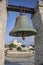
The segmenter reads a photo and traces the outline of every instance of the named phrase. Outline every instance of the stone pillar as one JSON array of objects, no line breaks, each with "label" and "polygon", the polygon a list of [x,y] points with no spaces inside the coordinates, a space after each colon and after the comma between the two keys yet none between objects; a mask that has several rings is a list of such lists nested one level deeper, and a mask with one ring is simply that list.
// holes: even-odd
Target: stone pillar
[{"label": "stone pillar", "polygon": [[35,65],[39,65],[43,63],[43,0],[39,0],[38,4],[38,8],[37,6],[34,16],[32,17],[33,23],[34,28],[37,30],[37,35],[35,37]]},{"label": "stone pillar", "polygon": [[0,65],[4,65],[4,48],[5,38],[5,34],[6,26],[7,14],[6,4],[6,0],[0,0]]}]

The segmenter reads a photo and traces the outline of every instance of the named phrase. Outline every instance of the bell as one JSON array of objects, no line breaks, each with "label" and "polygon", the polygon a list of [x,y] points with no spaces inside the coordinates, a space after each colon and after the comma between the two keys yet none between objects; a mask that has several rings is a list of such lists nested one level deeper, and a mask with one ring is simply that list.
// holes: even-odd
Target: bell
[{"label": "bell", "polygon": [[27,15],[26,17],[25,14],[19,14],[21,15],[16,18],[16,22],[14,27],[9,34],[10,36],[21,37],[22,37],[23,41],[24,40],[26,36],[31,36],[36,34],[37,33],[36,30],[31,27],[28,21]]}]

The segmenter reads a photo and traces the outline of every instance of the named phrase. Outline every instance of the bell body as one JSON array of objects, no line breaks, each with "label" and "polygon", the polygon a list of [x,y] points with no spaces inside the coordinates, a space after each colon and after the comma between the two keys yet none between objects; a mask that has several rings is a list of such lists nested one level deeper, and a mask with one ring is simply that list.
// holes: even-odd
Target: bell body
[{"label": "bell body", "polygon": [[14,28],[10,31],[9,35],[17,37],[20,37],[25,36],[23,37],[27,36],[31,36],[36,34],[37,33],[36,30],[31,27],[28,20],[27,16],[24,15],[26,14],[19,14],[21,15],[16,18],[16,22]]}]

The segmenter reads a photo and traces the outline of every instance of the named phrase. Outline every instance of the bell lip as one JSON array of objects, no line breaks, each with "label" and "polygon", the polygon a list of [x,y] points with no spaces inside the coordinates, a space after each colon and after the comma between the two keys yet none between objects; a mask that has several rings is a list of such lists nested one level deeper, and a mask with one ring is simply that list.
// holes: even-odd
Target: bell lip
[{"label": "bell lip", "polygon": [[[31,31],[30,29],[30,31],[13,31],[15,32],[11,31],[10,31],[9,35],[15,37],[23,37],[21,36],[23,35],[18,35],[19,33],[20,32],[20,34],[22,34],[22,32],[27,32],[25,33],[27,34],[24,33],[26,37],[28,36],[32,36],[37,34],[37,31],[35,30]],[[34,32],[29,35],[29,34],[26,33],[29,33],[30,32]],[[17,36],[16,34],[17,33]]]}]

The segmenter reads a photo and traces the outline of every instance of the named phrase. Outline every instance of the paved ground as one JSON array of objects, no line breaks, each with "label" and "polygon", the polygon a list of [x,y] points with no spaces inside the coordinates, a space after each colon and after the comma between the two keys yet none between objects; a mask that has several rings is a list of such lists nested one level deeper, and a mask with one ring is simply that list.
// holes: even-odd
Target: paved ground
[{"label": "paved ground", "polygon": [[27,58],[10,58],[6,57],[5,60],[5,65],[34,65],[34,55],[33,57]]}]

